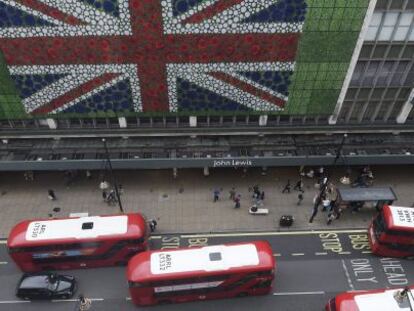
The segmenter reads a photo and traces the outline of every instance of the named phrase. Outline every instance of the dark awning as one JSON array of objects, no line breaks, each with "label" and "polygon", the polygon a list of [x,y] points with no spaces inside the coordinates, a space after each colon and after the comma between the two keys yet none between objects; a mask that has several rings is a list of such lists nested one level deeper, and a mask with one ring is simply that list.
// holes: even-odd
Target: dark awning
[{"label": "dark awning", "polygon": [[352,202],[353,201],[393,201],[397,199],[396,195],[391,187],[373,187],[369,188],[338,188],[338,193],[342,201]]}]

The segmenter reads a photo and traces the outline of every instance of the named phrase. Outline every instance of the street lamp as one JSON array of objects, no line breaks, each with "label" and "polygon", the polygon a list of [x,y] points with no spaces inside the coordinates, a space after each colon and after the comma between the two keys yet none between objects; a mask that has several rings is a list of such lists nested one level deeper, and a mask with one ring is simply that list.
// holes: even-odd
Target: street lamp
[{"label": "street lamp", "polygon": [[103,137],[102,141],[104,145],[106,156],[108,164],[112,182],[114,186],[115,192],[117,199],[119,208],[122,213],[124,213],[120,196],[117,183],[114,175],[110,158],[106,141],[105,137],[104,139]]}]

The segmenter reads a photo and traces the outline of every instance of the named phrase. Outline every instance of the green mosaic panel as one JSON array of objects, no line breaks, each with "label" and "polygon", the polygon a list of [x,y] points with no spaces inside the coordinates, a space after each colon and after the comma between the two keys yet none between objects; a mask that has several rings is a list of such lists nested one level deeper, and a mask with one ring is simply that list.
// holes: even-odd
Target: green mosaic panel
[{"label": "green mosaic panel", "polygon": [[284,114],[330,114],[334,108],[345,78],[352,55],[360,32],[369,2],[369,0],[308,0],[308,11],[304,27],[304,31],[300,40],[296,66],[289,90],[289,101]]},{"label": "green mosaic panel", "polygon": [[10,78],[9,73],[2,54],[0,50],[0,104],[0,118],[17,118],[21,117],[26,116],[23,106],[20,99]]}]

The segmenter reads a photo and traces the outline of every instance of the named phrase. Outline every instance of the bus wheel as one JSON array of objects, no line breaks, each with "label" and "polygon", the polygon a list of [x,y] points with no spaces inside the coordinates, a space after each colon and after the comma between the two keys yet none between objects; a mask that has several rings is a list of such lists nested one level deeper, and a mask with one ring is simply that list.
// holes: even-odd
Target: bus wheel
[{"label": "bus wheel", "polygon": [[238,293],[237,296],[238,297],[244,297],[248,296],[248,293],[246,292],[240,292],[242,293]]}]

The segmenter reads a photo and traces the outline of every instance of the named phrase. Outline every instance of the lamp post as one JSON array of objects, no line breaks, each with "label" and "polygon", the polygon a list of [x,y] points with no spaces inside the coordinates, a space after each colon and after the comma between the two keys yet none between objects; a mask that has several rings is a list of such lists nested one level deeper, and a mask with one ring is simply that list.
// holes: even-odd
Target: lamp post
[{"label": "lamp post", "polygon": [[110,173],[112,182],[114,186],[116,196],[118,203],[119,208],[122,213],[124,213],[120,196],[117,183],[114,175],[110,158],[106,141],[105,137],[104,139],[103,137],[102,141],[104,145],[105,151]]}]

